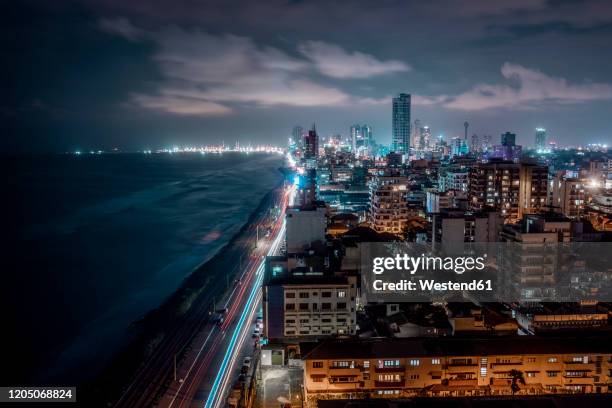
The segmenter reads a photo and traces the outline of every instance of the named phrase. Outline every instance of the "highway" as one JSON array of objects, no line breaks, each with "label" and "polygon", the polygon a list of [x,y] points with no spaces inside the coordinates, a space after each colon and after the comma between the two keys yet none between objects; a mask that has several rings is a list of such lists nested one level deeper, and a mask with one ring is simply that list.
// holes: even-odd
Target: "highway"
[{"label": "highway", "polygon": [[[285,229],[285,208],[292,203],[295,191],[295,187],[288,187],[283,191],[279,206],[280,211],[268,237],[259,237],[256,249],[252,251],[242,270],[238,272],[238,282],[225,294],[219,288],[223,285],[216,285],[216,293],[208,294],[217,299],[216,309],[227,308],[227,314],[222,324],[214,323],[209,318],[211,308],[210,302],[194,311],[194,318],[186,320],[184,328],[179,327],[166,337],[150,360],[146,363],[115,406],[120,407],[143,407],[147,406],[170,407],[198,407],[215,408],[224,405],[227,396],[237,376],[244,354],[253,351],[254,340],[250,339],[256,312],[261,304],[261,284],[264,276],[265,256],[278,253],[284,241]],[[185,347],[186,351],[174,370],[174,356]],[[265,220],[259,220],[260,224],[265,225]],[[226,279],[219,278],[223,283]]]}]

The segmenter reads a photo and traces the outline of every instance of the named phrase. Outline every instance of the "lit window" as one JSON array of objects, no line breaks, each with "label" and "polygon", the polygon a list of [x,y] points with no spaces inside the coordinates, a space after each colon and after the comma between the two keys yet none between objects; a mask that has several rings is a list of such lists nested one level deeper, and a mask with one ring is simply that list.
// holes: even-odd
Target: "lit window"
[{"label": "lit window", "polygon": [[431,363],[433,365],[440,365],[440,363],[441,363],[439,358],[432,358]]},{"label": "lit window", "polygon": [[412,366],[419,366],[420,364],[420,360],[418,359],[411,359],[409,363],[411,367]]}]

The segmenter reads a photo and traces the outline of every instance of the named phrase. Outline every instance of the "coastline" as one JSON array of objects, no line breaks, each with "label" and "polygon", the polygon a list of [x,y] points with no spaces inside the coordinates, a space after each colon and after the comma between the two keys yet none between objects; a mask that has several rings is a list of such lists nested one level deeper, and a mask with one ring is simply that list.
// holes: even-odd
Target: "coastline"
[{"label": "coastline", "polygon": [[[184,279],[178,289],[156,307],[150,311],[140,319],[133,322],[128,327],[119,347],[101,371],[92,380],[83,382],[79,388],[81,401],[85,400],[90,405],[96,406],[109,405],[121,395],[122,391],[146,362],[155,352],[157,347],[163,342],[168,342],[181,325],[190,325],[194,334],[208,319],[203,316],[203,312],[210,310],[215,297],[228,290],[226,282],[233,282],[235,276],[239,271],[239,259],[250,250],[246,243],[248,236],[253,233],[253,227],[262,216],[277,200],[285,179],[285,174],[279,169],[281,176],[277,184],[265,194],[237,233],[233,235],[226,244],[191,271]],[[186,338],[183,342],[178,358],[183,354],[190,339]]]}]

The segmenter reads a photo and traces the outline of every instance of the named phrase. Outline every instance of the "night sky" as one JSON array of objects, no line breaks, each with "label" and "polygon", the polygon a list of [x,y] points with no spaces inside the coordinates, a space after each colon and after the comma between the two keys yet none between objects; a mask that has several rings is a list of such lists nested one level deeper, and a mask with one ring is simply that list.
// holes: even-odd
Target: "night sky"
[{"label": "night sky", "polygon": [[470,122],[470,133],[492,134],[495,142],[503,131],[516,131],[519,143],[533,145],[534,127],[547,127],[549,137],[561,143],[612,143],[612,2],[607,0],[425,1],[203,1],[85,0],[81,1],[20,1],[0,6],[0,36],[2,65],[0,111],[3,151],[58,151],[120,148],[125,149],[160,148],[174,145],[243,142],[284,144],[293,126],[316,124],[320,134],[347,133],[351,123],[372,124],[376,141],[389,144],[391,127],[391,96],[402,91],[413,95],[412,116],[444,136],[463,135],[463,121]]}]

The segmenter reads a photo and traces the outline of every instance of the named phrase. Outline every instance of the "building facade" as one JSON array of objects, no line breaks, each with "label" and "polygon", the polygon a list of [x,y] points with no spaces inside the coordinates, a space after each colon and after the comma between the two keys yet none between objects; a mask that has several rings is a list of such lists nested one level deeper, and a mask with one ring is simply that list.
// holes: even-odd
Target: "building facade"
[{"label": "building facade", "polygon": [[534,213],[547,204],[548,180],[548,167],[526,163],[516,163],[500,160],[493,160],[487,163],[480,163],[470,168],[468,184],[468,205],[475,210],[481,210],[488,207],[493,208],[501,212],[503,216],[511,222],[515,222],[525,214]]},{"label": "building facade", "polygon": [[311,339],[322,337],[355,335],[356,329],[357,276],[335,276],[318,271],[321,269],[308,267],[285,257],[268,257],[266,265],[266,272],[263,288],[264,330],[265,337],[272,340]]},{"label": "building facade", "polygon": [[400,234],[403,230],[410,215],[408,204],[409,181],[407,178],[399,176],[378,176],[372,180],[370,188],[370,202],[369,221],[371,228],[378,232],[387,232],[396,234]]},{"label": "building facade", "polygon": [[[510,342],[503,338],[487,338],[486,342],[475,339],[442,338],[430,339],[416,338],[379,342],[375,341],[353,342],[324,342],[303,354],[304,366],[304,386],[305,400],[310,408],[318,399],[349,398],[361,399],[374,397],[389,398],[424,396],[529,395],[564,393],[608,393],[612,363],[612,351],[609,346],[610,338],[573,338],[557,339],[520,336]],[[519,377],[524,380],[524,384],[518,381]],[[513,382],[518,388],[513,389]]]},{"label": "building facade", "polygon": [[392,151],[408,155],[410,148],[411,124],[411,95],[402,93],[392,99]]}]

